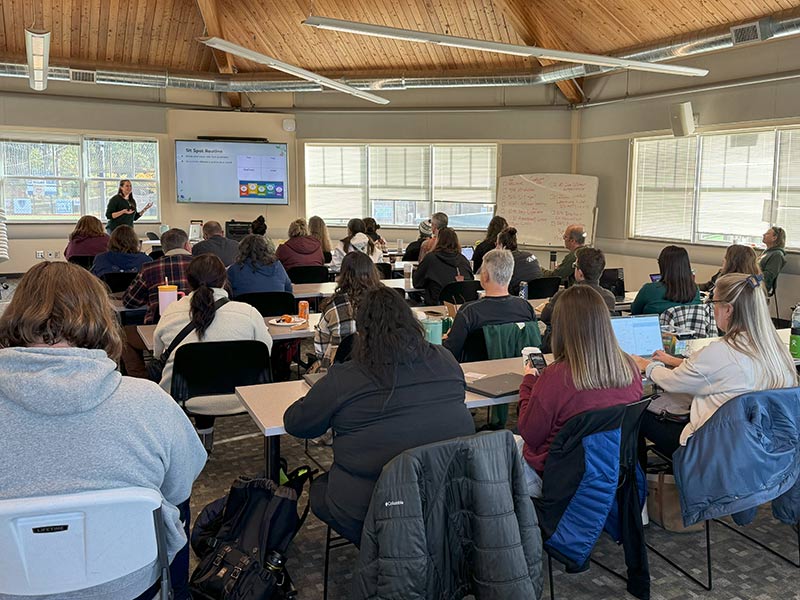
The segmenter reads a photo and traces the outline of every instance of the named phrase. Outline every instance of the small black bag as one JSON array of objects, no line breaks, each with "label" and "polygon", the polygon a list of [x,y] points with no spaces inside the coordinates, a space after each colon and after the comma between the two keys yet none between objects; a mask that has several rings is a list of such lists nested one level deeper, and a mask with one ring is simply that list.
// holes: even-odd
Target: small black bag
[{"label": "small black bag", "polygon": [[289,474],[287,483],[279,487],[272,480],[239,478],[235,481],[227,497],[209,504],[198,517],[191,538],[191,544],[200,561],[190,579],[190,588],[193,598],[207,600],[258,600],[295,598],[296,594],[284,565],[286,550],[307,516],[308,503],[301,518],[297,513],[297,500],[306,482],[312,480],[314,472],[308,467],[301,467]]}]

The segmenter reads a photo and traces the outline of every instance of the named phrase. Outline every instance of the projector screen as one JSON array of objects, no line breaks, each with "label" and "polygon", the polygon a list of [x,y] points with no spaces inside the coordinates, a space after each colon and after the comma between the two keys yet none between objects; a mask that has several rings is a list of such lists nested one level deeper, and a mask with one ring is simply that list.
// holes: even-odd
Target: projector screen
[{"label": "projector screen", "polygon": [[178,203],[219,203],[261,205],[288,205],[288,175],[287,143],[260,143],[194,140],[176,143],[176,167],[177,199]]}]

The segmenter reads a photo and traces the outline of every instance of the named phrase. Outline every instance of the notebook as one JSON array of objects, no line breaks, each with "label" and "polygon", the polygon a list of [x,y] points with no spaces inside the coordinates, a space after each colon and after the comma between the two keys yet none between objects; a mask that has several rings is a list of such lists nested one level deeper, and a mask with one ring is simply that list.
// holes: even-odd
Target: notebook
[{"label": "notebook", "polygon": [[612,317],[611,324],[618,342],[622,350],[631,355],[636,355],[647,358],[651,357],[656,350],[663,350],[663,345],[660,324],[658,315],[639,315],[635,316]]},{"label": "notebook", "polygon": [[487,397],[494,398],[518,394],[523,377],[520,373],[505,373],[495,376],[482,378],[467,384],[467,390]]}]

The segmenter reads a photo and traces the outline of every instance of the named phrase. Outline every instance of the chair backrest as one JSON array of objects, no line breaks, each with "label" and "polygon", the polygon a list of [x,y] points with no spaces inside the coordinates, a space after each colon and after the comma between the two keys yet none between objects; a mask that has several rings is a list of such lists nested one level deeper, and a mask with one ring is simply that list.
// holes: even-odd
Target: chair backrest
[{"label": "chair backrest", "polygon": [[462,304],[469,301],[477,300],[478,296],[477,292],[483,289],[479,280],[474,280],[470,281],[452,282],[444,286],[440,293],[440,302],[450,302],[454,304]]},{"label": "chair backrest", "polygon": [[125,291],[138,274],[137,272],[113,272],[104,274],[101,278],[109,287],[112,293]]},{"label": "chair backrest", "polygon": [[329,277],[329,272],[327,267],[323,266],[298,266],[287,270],[288,275],[293,284],[316,283],[323,283],[328,281]]},{"label": "chair backrest", "polygon": [[600,286],[612,292],[616,298],[624,298],[625,294],[624,269],[622,268],[606,268],[601,275],[599,282]]},{"label": "chair backrest", "polygon": [[659,319],[661,326],[673,327],[679,329],[688,329],[694,331],[698,337],[715,337],[719,336],[714,315],[712,304],[695,304],[693,305],[684,305],[671,307],[667,309],[660,315]]},{"label": "chair backrest", "polygon": [[156,260],[163,257],[165,255],[162,249],[154,249],[150,251],[149,256],[152,260]]},{"label": "chair backrest", "polygon": [[483,328],[479,328],[472,331],[468,334],[464,344],[459,362],[475,362],[489,360]]},{"label": "chair backrest", "polygon": [[323,259],[326,264],[331,262],[332,260],[332,254],[331,252],[323,251]]},{"label": "chair backrest", "polygon": [[376,263],[375,266],[379,274],[380,279],[392,279],[392,265],[389,263]]},{"label": "chair backrest", "polygon": [[233,394],[236,386],[241,386],[268,383],[272,381],[269,350],[263,342],[254,340],[188,343],[178,347],[174,359],[171,394],[176,401],[183,402],[190,398],[201,396]]},{"label": "chair backrest", "polygon": [[67,261],[71,263],[76,264],[88,270],[91,269],[94,262],[94,255],[90,256],[84,255],[72,255]]},{"label": "chair backrest", "polygon": [[532,280],[528,282],[528,299],[542,299],[552,297],[559,289],[562,280],[558,277],[543,277]]},{"label": "chair backrest", "polygon": [[149,231],[145,233],[148,239],[148,240],[155,241],[160,239],[159,235],[154,232],[150,231]]},{"label": "chair backrest", "polygon": [[161,565],[167,564],[163,522],[161,514],[162,496],[150,488],[129,487],[124,488],[0,501],[0,595],[35,595],[64,594],[108,583],[139,570],[159,560]]},{"label": "chair backrest", "polygon": [[297,306],[294,296],[288,292],[282,291],[280,292],[264,292],[243,294],[235,298],[235,300],[247,303],[253,306],[265,317],[272,316],[279,316],[285,314],[296,314]]}]

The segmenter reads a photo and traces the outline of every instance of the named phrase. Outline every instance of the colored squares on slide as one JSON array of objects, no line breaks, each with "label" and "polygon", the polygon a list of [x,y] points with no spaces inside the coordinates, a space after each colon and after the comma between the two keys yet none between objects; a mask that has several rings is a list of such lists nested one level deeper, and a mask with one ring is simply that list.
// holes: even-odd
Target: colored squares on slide
[{"label": "colored squares on slide", "polygon": [[267,181],[245,181],[239,180],[239,198],[284,198],[284,189],[285,187],[283,182]]}]

